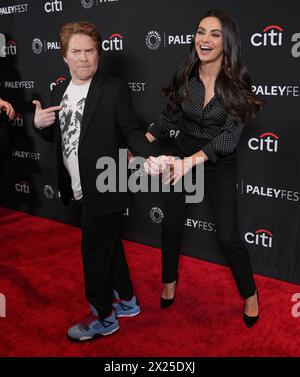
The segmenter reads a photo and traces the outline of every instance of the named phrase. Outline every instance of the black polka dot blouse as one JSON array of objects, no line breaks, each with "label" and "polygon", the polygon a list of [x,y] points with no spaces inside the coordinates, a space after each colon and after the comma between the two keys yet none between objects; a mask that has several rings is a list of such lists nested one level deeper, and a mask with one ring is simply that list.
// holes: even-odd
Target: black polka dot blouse
[{"label": "black polka dot blouse", "polygon": [[218,158],[231,153],[235,150],[239,141],[244,125],[244,123],[225,111],[217,94],[212,98],[208,104],[204,107],[205,95],[205,86],[197,73],[190,78],[189,83],[190,97],[184,100],[179,111],[175,113],[171,113],[166,110],[160,114],[155,122],[149,127],[148,131],[157,139],[171,139],[186,155],[190,155],[200,150],[204,152],[212,162],[216,162]]}]

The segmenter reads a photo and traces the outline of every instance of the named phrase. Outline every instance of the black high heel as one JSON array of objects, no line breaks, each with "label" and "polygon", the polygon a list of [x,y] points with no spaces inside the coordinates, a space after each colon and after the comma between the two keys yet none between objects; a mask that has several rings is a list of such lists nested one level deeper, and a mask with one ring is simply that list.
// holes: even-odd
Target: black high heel
[{"label": "black high heel", "polygon": [[175,284],[175,286],[174,297],[170,299],[166,299],[162,297],[161,297],[160,301],[160,305],[162,309],[164,309],[168,307],[174,303],[175,299],[176,289],[177,287],[178,277],[177,280]]},{"label": "black high heel", "polygon": [[[259,314],[256,316],[248,316],[244,311],[244,322],[248,328],[250,328],[257,322],[259,318]],[[258,293],[257,289],[256,291],[257,299],[258,304],[259,304]]]}]

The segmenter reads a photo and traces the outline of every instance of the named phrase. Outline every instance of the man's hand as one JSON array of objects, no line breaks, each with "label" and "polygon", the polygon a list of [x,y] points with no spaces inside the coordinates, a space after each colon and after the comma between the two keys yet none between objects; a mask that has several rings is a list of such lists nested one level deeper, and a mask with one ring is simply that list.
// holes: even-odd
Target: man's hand
[{"label": "man's hand", "polygon": [[0,110],[4,110],[7,114],[7,117],[8,115],[9,119],[11,119],[13,118],[15,114],[15,110],[14,109],[10,103],[1,99],[0,100]]},{"label": "man's hand", "polygon": [[40,129],[48,127],[52,125],[55,121],[56,115],[55,116],[55,111],[57,111],[61,110],[61,106],[55,106],[44,109],[42,109],[40,101],[36,100],[32,101],[32,103],[37,107],[35,108],[34,123],[35,127]]},{"label": "man's hand", "polygon": [[146,161],[144,165],[145,170],[148,175],[158,175],[162,173],[167,167],[171,162],[175,160],[175,156],[170,156],[162,155],[158,157],[154,157],[150,156]]}]

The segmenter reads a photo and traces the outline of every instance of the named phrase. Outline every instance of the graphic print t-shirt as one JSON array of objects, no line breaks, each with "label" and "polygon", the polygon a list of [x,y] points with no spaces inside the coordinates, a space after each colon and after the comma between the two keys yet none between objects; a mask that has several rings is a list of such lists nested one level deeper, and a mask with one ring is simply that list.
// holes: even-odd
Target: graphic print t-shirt
[{"label": "graphic print t-shirt", "polygon": [[63,159],[65,166],[71,177],[71,182],[75,200],[82,198],[82,191],[80,179],[78,159],[78,147],[83,113],[86,99],[90,83],[82,85],[76,85],[71,81],[62,98],[60,105],[62,108],[59,112],[59,119],[61,131]]}]

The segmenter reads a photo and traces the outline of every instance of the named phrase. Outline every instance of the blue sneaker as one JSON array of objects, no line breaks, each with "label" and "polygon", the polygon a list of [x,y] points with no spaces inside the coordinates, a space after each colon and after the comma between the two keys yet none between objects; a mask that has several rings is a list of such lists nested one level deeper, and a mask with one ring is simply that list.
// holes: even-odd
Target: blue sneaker
[{"label": "blue sneaker", "polygon": [[132,317],[138,315],[141,311],[139,303],[135,295],[134,294],[130,301],[129,299],[128,301],[120,299],[118,294],[116,290],[114,290],[113,293],[114,297],[113,304],[112,304],[115,310],[117,318],[118,317]]},{"label": "blue sneaker", "polygon": [[109,335],[115,332],[119,329],[119,323],[116,317],[114,310],[112,312],[109,316],[104,319],[99,319],[98,313],[96,309],[91,305],[91,313],[82,321],[76,325],[68,329],[67,334],[70,341],[77,342],[81,342],[89,340],[98,338],[104,336]]}]

